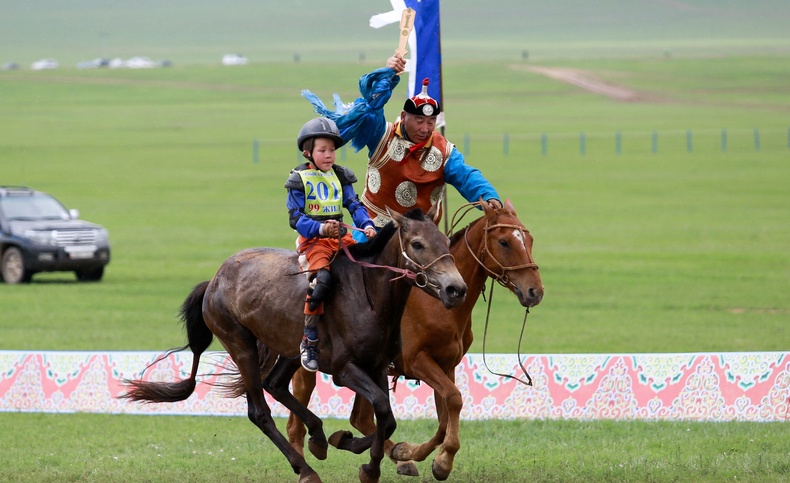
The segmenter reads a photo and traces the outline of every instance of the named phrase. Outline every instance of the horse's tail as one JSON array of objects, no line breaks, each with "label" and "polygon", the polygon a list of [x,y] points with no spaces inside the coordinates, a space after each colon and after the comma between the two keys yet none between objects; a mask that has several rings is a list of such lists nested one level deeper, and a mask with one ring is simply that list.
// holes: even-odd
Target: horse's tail
[{"label": "horse's tail", "polygon": [[207,326],[204,320],[202,310],[203,299],[210,282],[206,281],[196,285],[181,307],[180,315],[184,323],[188,342],[185,346],[170,350],[151,364],[151,366],[175,352],[189,348],[193,354],[193,359],[191,371],[189,378],[170,383],[138,380],[134,381],[124,380],[125,385],[130,388],[128,392],[119,396],[119,398],[146,402],[175,402],[185,400],[194,392],[196,385],[196,377],[200,357],[213,341],[213,334]]},{"label": "horse's tail", "polygon": [[[209,347],[213,340],[213,334],[206,324],[203,315],[203,300],[209,284],[207,280],[195,286],[193,290],[183,303],[180,312],[180,316],[184,324],[187,335],[188,344],[184,347],[189,347],[195,356],[196,359]],[[196,362],[193,361],[193,366],[192,375],[194,376],[196,369]]]}]

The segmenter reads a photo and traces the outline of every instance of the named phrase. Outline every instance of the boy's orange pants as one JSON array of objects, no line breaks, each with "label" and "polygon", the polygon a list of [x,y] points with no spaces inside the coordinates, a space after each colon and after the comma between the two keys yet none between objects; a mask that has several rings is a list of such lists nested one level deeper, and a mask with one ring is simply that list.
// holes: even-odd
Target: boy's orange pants
[{"label": "boy's orange pants", "polygon": [[[329,270],[329,264],[337,252],[340,248],[339,242],[337,238],[331,238],[317,237],[309,239],[299,236],[296,241],[297,251],[300,255],[300,266],[302,270],[309,271],[311,275],[321,269],[325,269]],[[357,243],[351,234],[347,233],[341,238],[343,242],[347,247]],[[305,303],[304,313],[311,315],[319,315],[323,313],[323,303],[314,311],[310,311]],[[303,263],[303,256],[307,264]]]}]

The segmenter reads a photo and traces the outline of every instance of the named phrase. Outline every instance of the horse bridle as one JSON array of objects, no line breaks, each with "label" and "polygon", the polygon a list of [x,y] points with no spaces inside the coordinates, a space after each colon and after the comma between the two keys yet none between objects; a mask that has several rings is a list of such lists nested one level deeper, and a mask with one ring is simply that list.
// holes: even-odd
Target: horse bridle
[{"label": "horse bridle", "polygon": [[[439,286],[431,283],[430,282],[426,270],[443,258],[450,257],[454,263],[454,257],[449,253],[441,255],[426,265],[422,265],[414,260],[406,253],[402,237],[401,227],[399,225],[397,229],[401,251],[401,255],[408,263],[417,268],[417,272],[404,268],[374,264],[355,260],[348,250],[346,245],[342,241],[342,237],[339,237],[339,243],[348,259],[362,266],[370,268],[384,268],[400,274],[389,281],[393,281],[405,277],[414,280],[416,286],[423,288],[430,285],[433,289]],[[362,229],[345,224],[340,225],[353,230],[363,231]]]},{"label": "horse bridle", "polygon": [[[423,266],[411,258],[406,252],[402,238],[402,234],[400,226],[398,228],[399,243],[401,248],[401,256],[419,270],[416,274],[415,283],[418,287],[423,288],[429,285],[434,289],[438,288],[438,285],[430,283],[426,270],[443,258],[448,257],[452,260],[453,264],[455,264],[454,257],[449,252],[438,257],[426,265]],[[422,284],[418,277],[422,276]]]},{"label": "horse bridle", "polygon": [[[527,249],[528,262],[520,265],[508,266],[504,266],[490,251],[488,247],[488,232],[497,228],[511,228],[521,232],[525,241],[527,239],[526,235],[529,233],[525,226],[513,224],[499,223],[491,225],[486,218],[486,224],[483,230],[483,246],[479,256],[475,254],[470,245],[468,237],[468,228],[464,233],[464,240],[467,248],[472,256],[476,261],[491,277],[501,285],[505,287],[509,286],[515,286],[507,276],[507,272],[529,268],[537,270],[538,266],[532,257],[531,251]],[[486,255],[491,258],[501,271],[501,273],[497,273],[486,267],[482,260]],[[470,207],[461,215],[461,219],[472,208],[479,207],[481,203],[477,202],[464,205]],[[454,214],[453,227],[457,224]],[[455,213],[457,215],[464,206],[463,206]]]},{"label": "horse bridle", "polygon": [[[537,270],[538,266],[534,261],[530,250],[526,250],[529,262],[520,265],[508,266],[503,266],[490,251],[488,248],[488,231],[498,228],[511,228],[520,231],[526,241],[526,235],[528,231],[523,225],[507,224],[501,223],[490,225],[486,219],[486,226],[484,227],[483,246],[479,258],[472,250],[468,238],[468,229],[464,234],[464,240],[469,251],[472,256],[483,269],[487,271],[492,278],[502,286],[506,287],[509,285],[516,287],[510,280],[507,274],[508,271],[513,271],[528,268]],[[485,266],[482,260],[486,255],[492,259],[503,273],[498,274]]]},{"label": "horse bridle", "polygon": [[[515,288],[515,284],[507,277],[507,272],[528,268],[537,270],[538,266],[532,257],[531,251],[527,249],[528,262],[524,264],[505,267],[494,256],[488,248],[488,232],[496,228],[512,228],[520,231],[525,240],[528,230],[522,225],[498,223],[491,226],[486,218],[486,224],[483,230],[483,246],[479,258],[471,248],[468,237],[469,229],[464,232],[464,241],[469,252],[479,265],[497,282],[504,287],[511,286]],[[527,379],[526,381],[512,375],[495,372],[488,367],[485,348],[491,307],[493,299],[493,284],[489,292],[483,341],[483,358],[484,364],[491,374],[513,379],[529,386],[533,385],[532,379],[521,361],[520,349],[526,325],[526,319],[529,313],[529,308],[526,309],[519,339],[517,354],[519,365]],[[480,201],[460,207],[453,216],[452,230],[471,209],[482,206]],[[501,269],[502,273],[498,274],[485,266],[482,260],[487,254]],[[465,207],[466,209],[456,222],[456,217]],[[485,301],[485,293],[483,295]]]}]

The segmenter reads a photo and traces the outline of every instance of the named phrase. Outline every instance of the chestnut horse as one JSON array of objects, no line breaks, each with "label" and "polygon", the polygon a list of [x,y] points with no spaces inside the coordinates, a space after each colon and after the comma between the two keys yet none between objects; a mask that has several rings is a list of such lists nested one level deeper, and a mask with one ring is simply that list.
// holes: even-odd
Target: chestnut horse
[{"label": "chestnut horse", "polygon": [[[335,281],[334,289],[325,302],[327,309],[319,324],[319,369],[333,376],[334,384],[347,387],[372,403],[377,425],[366,437],[351,441],[343,434],[331,436],[329,443],[358,453],[370,447],[370,461],[359,469],[360,482],[378,482],[384,442],[394,432],[396,425],[389,399],[387,369],[400,350],[400,321],[411,286],[416,285],[447,308],[462,304],[467,288],[449,253],[447,237],[418,209],[404,215],[392,214],[394,220],[369,242],[351,246],[346,253],[340,251],[331,266]],[[129,391],[120,397],[135,401],[170,402],[185,400],[194,392],[199,359],[216,335],[237,367],[248,404],[248,417],[283,453],[302,483],[321,482],[319,477],[276,427],[264,397],[264,390],[305,422],[311,435],[309,449],[317,459],[325,459],[328,445],[320,419],[292,396],[289,390],[290,379],[300,366],[299,349],[304,320],[303,309],[307,285],[306,276],[300,274],[296,251],[272,248],[256,248],[237,253],[223,263],[211,281],[198,284],[183,305],[181,311],[189,343],[178,350],[190,348],[194,355],[190,378],[175,382],[126,381]]]},{"label": "chestnut horse", "polygon": [[[486,203],[474,203],[484,209],[484,215],[453,236],[450,249],[458,268],[469,288],[468,295],[462,305],[451,310],[442,307],[424,293],[415,291],[410,294],[401,324],[402,348],[389,375],[423,381],[433,388],[439,425],[437,432],[430,440],[421,444],[401,443],[397,445],[388,440],[385,446],[385,452],[398,462],[398,474],[417,476],[417,469],[412,460],[423,461],[437,448],[441,448],[432,465],[433,476],[440,481],[446,479],[452,470],[455,454],[460,449],[459,422],[463,399],[455,383],[455,369],[468,350],[473,340],[471,315],[473,308],[489,277],[511,290],[517,297],[521,305],[528,308],[539,304],[543,297],[544,291],[538,269],[532,257],[533,238],[518,217],[509,199],[501,209],[490,209]],[[364,434],[370,434],[375,428],[374,415],[368,402],[357,397],[350,417],[351,425]],[[316,384],[315,375],[300,369],[294,376],[292,383],[295,397],[306,405]],[[286,427],[292,445],[301,452],[304,442],[305,428],[292,413]]]}]

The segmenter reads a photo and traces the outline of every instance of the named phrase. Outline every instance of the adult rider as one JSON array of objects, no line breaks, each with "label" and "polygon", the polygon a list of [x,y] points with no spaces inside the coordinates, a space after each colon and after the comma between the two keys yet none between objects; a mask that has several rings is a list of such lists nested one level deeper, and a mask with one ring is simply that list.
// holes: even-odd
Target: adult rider
[{"label": "adult rider", "polygon": [[[378,229],[390,221],[385,208],[402,213],[414,208],[420,208],[427,213],[431,206],[446,196],[446,184],[451,184],[468,203],[482,199],[497,208],[502,206],[499,196],[491,184],[478,169],[466,164],[463,154],[435,129],[441,105],[427,94],[428,79],[424,80],[421,92],[405,101],[402,112],[394,123],[385,121],[384,107],[398,84],[406,63],[402,57],[395,55],[387,59],[386,66],[362,76],[359,81],[360,97],[347,107],[335,94],[335,109],[331,110],[314,94],[305,89],[301,94],[312,103],[317,113],[335,121],[344,140],[349,141],[356,151],[368,147],[368,161],[365,186],[361,199]],[[443,214],[439,208],[433,221],[438,224]]]}]

